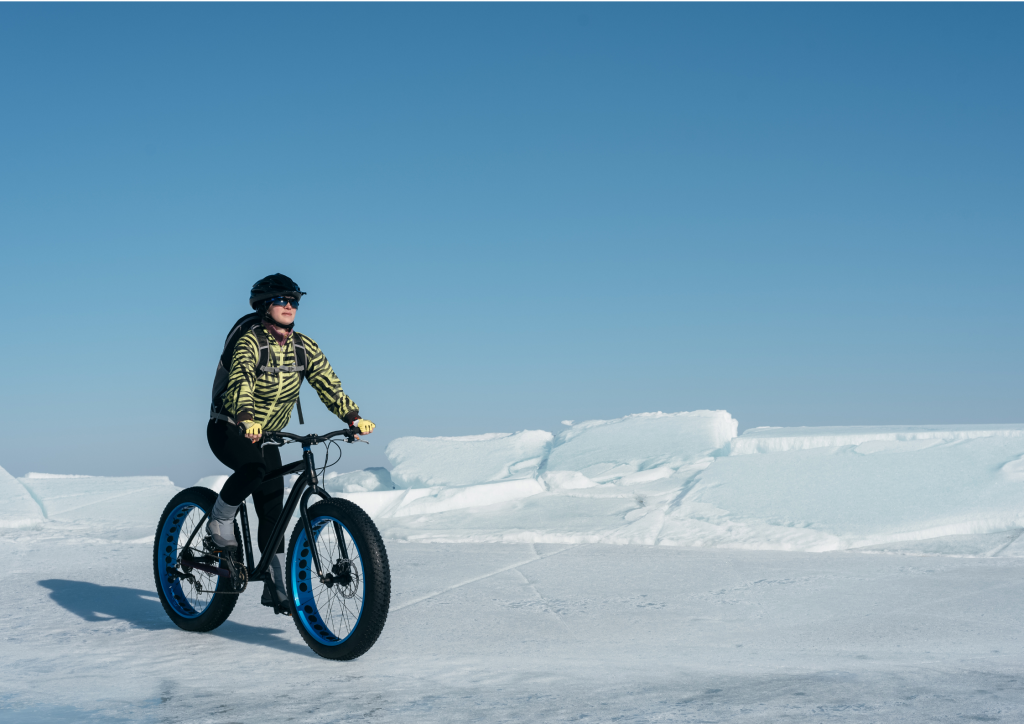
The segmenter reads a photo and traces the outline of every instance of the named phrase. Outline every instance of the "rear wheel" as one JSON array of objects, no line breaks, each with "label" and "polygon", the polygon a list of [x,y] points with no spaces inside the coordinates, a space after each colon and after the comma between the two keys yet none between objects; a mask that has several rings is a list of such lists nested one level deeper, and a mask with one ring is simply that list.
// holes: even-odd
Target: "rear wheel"
[{"label": "rear wheel", "polygon": [[390,603],[390,574],[387,554],[379,532],[370,517],[355,504],[342,499],[328,499],[307,508],[313,536],[324,576],[318,576],[311,555],[311,546],[303,524],[296,525],[291,538],[287,560],[287,583],[296,625],[303,638],[314,651],[325,658],[344,660],[356,659],[373,646],[385,625]]},{"label": "rear wheel", "polygon": [[[189,560],[213,567],[224,567],[221,562],[204,549],[205,530],[198,530],[187,548],[186,544],[207,512],[213,507],[217,494],[207,488],[193,487],[178,493],[167,505],[158,524],[154,548],[154,572],[157,590],[164,609],[175,624],[184,630],[201,632],[212,630],[226,621],[238,600],[229,578],[195,568],[188,569],[180,564]],[[240,550],[236,556],[236,568],[241,568]],[[235,526],[236,540],[242,540],[236,521]]]}]

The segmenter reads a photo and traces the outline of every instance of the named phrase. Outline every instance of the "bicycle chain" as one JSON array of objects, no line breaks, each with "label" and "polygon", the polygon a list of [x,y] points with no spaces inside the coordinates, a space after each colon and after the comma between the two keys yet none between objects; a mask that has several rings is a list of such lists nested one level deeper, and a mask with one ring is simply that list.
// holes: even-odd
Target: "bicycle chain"
[{"label": "bicycle chain", "polygon": [[203,545],[205,553],[214,557],[223,565],[225,565],[237,575],[242,581],[241,586],[238,590],[228,591],[219,591],[215,589],[210,592],[214,594],[233,595],[238,595],[242,593],[246,590],[249,580],[249,572],[243,561],[233,561],[229,564],[226,563],[227,559],[218,554],[221,552],[212,544],[212,538],[206,535],[203,539]]},{"label": "bicycle chain", "polygon": [[248,571],[246,566],[243,564],[239,564],[237,571],[239,577],[242,581],[241,588],[236,591],[216,591],[214,592],[228,595],[239,595],[245,591],[249,581]]}]

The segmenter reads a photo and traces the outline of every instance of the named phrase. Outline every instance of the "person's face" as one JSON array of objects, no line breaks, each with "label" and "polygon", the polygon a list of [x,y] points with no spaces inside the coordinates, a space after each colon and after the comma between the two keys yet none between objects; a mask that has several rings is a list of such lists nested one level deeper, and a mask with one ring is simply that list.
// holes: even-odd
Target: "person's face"
[{"label": "person's face", "polygon": [[272,302],[269,308],[269,314],[273,321],[279,324],[284,325],[293,324],[296,313],[296,308],[297,302],[290,298],[285,298],[281,301],[288,301],[287,306],[281,306],[281,304]]}]

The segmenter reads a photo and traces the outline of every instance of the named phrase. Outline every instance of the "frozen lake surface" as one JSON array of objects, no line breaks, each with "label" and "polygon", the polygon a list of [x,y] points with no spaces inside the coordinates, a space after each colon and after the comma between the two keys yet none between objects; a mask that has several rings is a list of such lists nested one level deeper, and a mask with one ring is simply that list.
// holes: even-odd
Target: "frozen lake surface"
[{"label": "frozen lake surface", "polygon": [[95,539],[89,542],[10,533],[2,539],[0,718],[7,722],[62,721],[215,722],[302,721],[460,722],[464,721],[899,722],[1024,721],[1024,648],[1020,634],[1024,563],[1020,559],[688,549],[640,546],[392,543],[389,547],[394,581],[392,611],[382,637],[368,654],[352,663],[321,660],[305,646],[291,622],[258,605],[258,588],[245,593],[230,620],[212,634],[188,634],[170,624],[153,591],[150,544]]}]

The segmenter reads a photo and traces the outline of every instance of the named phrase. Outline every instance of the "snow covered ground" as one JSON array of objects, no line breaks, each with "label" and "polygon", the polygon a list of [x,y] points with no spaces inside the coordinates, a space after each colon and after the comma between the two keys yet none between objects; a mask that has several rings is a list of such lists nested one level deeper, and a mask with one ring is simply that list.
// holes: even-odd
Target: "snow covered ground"
[{"label": "snow covered ground", "polygon": [[11,477],[0,469],[0,721],[82,721],[248,722],[257,720],[502,721],[902,722],[1024,720],[1024,650],[1019,609],[1024,603],[1024,425],[758,429],[739,434],[729,413],[704,411],[569,424],[564,430],[394,441],[387,449],[392,468],[327,476],[326,487],[365,506],[385,534],[394,573],[392,611],[381,639],[367,655],[350,663],[324,662],[305,646],[289,620],[271,615],[247,592],[229,622],[212,634],[186,634],[168,621],[152,589],[152,528],[176,486],[167,478]]}]

